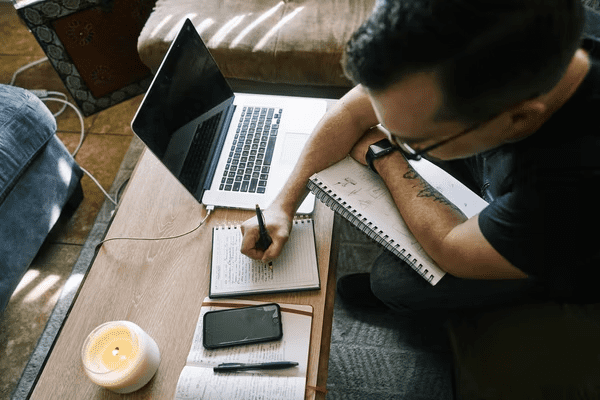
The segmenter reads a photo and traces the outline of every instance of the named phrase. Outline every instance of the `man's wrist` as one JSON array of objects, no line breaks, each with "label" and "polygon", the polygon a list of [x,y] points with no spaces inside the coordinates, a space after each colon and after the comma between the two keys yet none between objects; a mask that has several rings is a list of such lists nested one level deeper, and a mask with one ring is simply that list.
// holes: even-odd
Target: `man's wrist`
[{"label": "man's wrist", "polygon": [[408,162],[401,152],[395,151],[383,157],[379,158],[373,161],[373,165],[375,169],[379,175],[385,175],[386,170],[391,166],[396,169],[398,169],[398,165],[403,162],[408,163]]},{"label": "man's wrist", "polygon": [[383,139],[369,145],[367,153],[365,155],[365,160],[368,166],[376,173],[378,172],[374,165],[374,161],[381,158],[385,157],[397,150],[387,139]]}]

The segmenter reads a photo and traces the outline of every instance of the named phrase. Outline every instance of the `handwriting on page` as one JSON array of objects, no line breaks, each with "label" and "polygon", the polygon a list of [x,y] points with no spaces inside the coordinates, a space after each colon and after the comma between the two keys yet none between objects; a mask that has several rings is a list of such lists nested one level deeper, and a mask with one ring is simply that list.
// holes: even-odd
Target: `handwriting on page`
[{"label": "handwriting on page", "polygon": [[241,233],[237,227],[221,228],[215,232],[215,239],[213,243],[213,258],[220,262],[212,265],[217,282],[224,286],[237,285],[246,285],[254,283],[263,283],[272,281],[274,278],[274,274],[273,270],[269,268],[267,264],[256,260],[252,260],[240,252],[242,237]]},{"label": "handwriting on page", "polygon": [[298,399],[304,397],[306,379],[302,377],[278,376],[273,375],[266,377],[260,373],[215,374],[209,368],[195,368],[186,366],[182,372],[177,386],[176,399],[230,400],[237,399],[257,400],[262,399],[281,400]]},{"label": "handwriting on page", "polygon": [[307,285],[318,280],[317,273],[314,244],[311,221],[296,221],[287,243],[278,258],[273,261],[273,268],[270,268],[267,264],[250,258],[240,253],[242,237],[239,227],[224,227],[215,229],[213,239],[213,287],[217,290],[231,289],[244,290],[259,289],[268,287],[276,288]]}]

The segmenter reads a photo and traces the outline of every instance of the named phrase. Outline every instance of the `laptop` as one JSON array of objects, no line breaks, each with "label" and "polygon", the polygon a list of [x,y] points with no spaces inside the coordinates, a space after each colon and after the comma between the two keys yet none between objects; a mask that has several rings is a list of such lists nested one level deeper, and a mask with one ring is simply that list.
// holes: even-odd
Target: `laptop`
[{"label": "laptop", "polygon": [[[312,131],[326,111],[326,101],[322,99],[252,94],[234,94],[192,23],[187,19],[166,54],[132,122],[132,130],[196,199],[206,206],[247,209],[254,209],[256,204],[268,208],[292,171],[303,147]],[[314,195],[309,195],[298,209],[298,213],[311,214],[314,208]]]}]

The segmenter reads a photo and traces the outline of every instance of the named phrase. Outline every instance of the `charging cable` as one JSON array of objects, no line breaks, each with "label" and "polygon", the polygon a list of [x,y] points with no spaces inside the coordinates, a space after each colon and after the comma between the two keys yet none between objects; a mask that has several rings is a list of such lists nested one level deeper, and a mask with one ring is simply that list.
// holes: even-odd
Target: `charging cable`
[{"label": "charging cable", "polygon": [[[81,131],[79,142],[75,150],[70,154],[75,158],[82,146],[85,138],[84,118],[79,110],[72,104],[66,100],[52,97],[42,97],[55,93],[60,93],[58,92],[49,92],[41,90],[31,91],[35,94],[44,102],[51,101],[63,103],[63,109],[67,106],[71,107],[76,113],[79,119]],[[84,168],[80,166],[81,170],[95,183],[107,199],[118,209],[118,204],[107,192],[93,175],[88,171]],[[62,113],[61,109],[58,114]]]},{"label": "charging cable", "polygon": [[110,241],[121,240],[144,241],[158,241],[175,239],[183,237],[188,235],[194,232],[204,225],[205,222],[211,214],[215,206],[206,206],[207,212],[205,216],[196,227],[189,231],[178,235],[166,237],[156,238],[129,237],[116,237],[110,238],[103,240],[96,245],[95,250],[97,252],[103,244]]},{"label": "charging cable", "polygon": [[[82,146],[85,138],[84,118],[80,111],[73,104],[69,102],[66,94],[59,92],[40,89],[28,90],[36,95],[41,101],[46,102],[52,101],[62,103],[63,105],[59,111],[53,114],[55,118],[62,114],[66,107],[71,107],[77,115],[80,122],[80,139],[78,144],[74,151],[70,154],[75,158]],[[9,85],[13,86],[18,75],[22,72],[32,67],[42,63],[48,60],[47,56],[25,65],[16,70],[12,76]],[[118,204],[107,192],[93,175],[84,168],[80,166],[81,170],[95,183],[107,199],[118,208]]]},{"label": "charging cable", "polygon": [[[28,90],[36,95],[43,102],[52,101],[64,104],[58,112],[53,114],[55,118],[62,114],[66,107],[70,107],[74,110],[78,117],[80,122],[80,139],[78,145],[71,154],[74,158],[77,155],[83,144],[85,137],[85,133],[84,118],[78,108],[68,101],[68,97],[63,93],[59,92],[40,89]],[[100,242],[96,246],[96,252],[105,243],[110,241],[119,240],[150,241],[154,241],[176,239],[191,234],[200,228],[205,222],[214,210],[214,206],[206,206],[207,212],[205,216],[195,228],[185,233],[173,236],[158,238],[138,238],[118,237],[106,239]],[[115,213],[119,206],[118,197],[119,193],[128,180],[124,182],[117,192],[117,200],[113,199],[91,173],[84,168],[80,166],[81,170],[95,183],[104,195],[115,207],[111,214]],[[18,74],[34,66],[43,63],[49,59],[45,57],[28,64],[18,69],[13,75],[9,83],[12,87],[16,80]]]}]

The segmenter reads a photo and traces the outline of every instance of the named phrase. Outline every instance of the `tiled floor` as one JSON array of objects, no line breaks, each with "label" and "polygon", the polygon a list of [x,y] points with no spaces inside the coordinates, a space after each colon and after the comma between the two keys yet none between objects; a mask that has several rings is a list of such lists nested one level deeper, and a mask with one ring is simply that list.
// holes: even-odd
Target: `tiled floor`
[{"label": "tiled floor", "polygon": [[[86,175],[82,180],[84,199],[77,211],[67,218],[62,218],[50,235],[0,319],[0,399],[9,398],[48,319],[50,313],[92,227],[98,211],[105,200],[103,194]],[[84,119],[86,139],[76,158],[78,163],[92,173],[105,189],[110,187],[133,137],[129,125],[142,97],[140,96]],[[34,37],[20,21],[11,3],[0,3],[0,83],[8,83],[16,70],[22,66],[45,56]],[[18,75],[15,85],[29,89],[42,89],[58,91],[68,94],[62,82],[47,61]],[[69,108],[57,118],[58,136],[72,152],[79,141],[80,123],[74,111]],[[53,112],[59,109],[58,103],[46,103]]]}]

